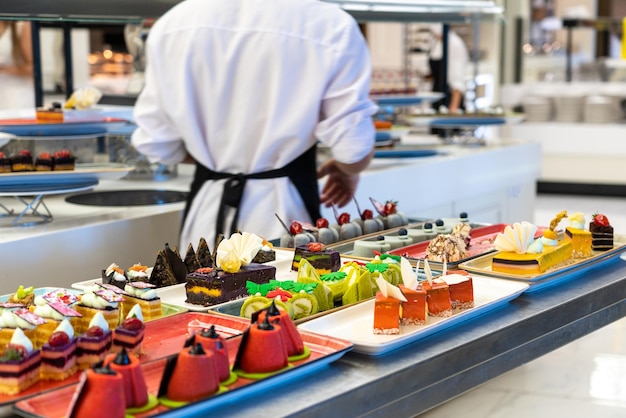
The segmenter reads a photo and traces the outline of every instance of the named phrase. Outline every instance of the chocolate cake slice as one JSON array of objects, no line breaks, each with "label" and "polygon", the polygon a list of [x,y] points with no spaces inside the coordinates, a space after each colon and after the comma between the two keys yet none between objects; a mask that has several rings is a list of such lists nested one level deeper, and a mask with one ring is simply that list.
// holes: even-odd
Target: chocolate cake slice
[{"label": "chocolate cake slice", "polygon": [[195,271],[200,268],[202,267],[199,262],[197,258],[196,252],[194,250],[192,244],[189,244],[184,261],[188,273],[191,272]]},{"label": "chocolate cake slice", "polygon": [[168,286],[186,282],[187,268],[180,255],[177,249],[172,250],[166,242],[164,250],[159,251],[149,281],[151,283],[158,287]]},{"label": "chocolate cake slice", "polygon": [[186,292],[187,298],[186,302],[199,305],[208,306],[225,302],[241,298],[247,295],[246,281],[250,281],[259,284],[264,284],[275,278],[276,272],[276,267],[263,264],[251,263],[247,266],[243,266],[237,273],[228,273],[216,268],[202,268],[187,275]]},{"label": "chocolate cake slice", "polygon": [[[196,254],[200,267],[214,267],[215,265],[214,258],[205,239],[204,238],[200,238]],[[191,272],[196,270],[188,270]]]}]

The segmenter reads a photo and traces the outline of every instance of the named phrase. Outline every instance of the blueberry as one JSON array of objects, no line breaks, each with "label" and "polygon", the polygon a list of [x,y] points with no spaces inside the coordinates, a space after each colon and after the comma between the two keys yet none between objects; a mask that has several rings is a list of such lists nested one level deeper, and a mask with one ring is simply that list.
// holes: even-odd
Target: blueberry
[{"label": "blueberry", "polygon": [[408,234],[408,232],[406,228],[400,228],[398,231],[398,235],[403,236],[409,235]]},{"label": "blueberry", "polygon": [[384,236],[380,235],[376,237],[377,241],[383,241],[385,239]]},{"label": "blueberry", "polygon": [[444,225],[444,221],[441,219],[437,219],[435,223],[436,226],[440,227]]}]

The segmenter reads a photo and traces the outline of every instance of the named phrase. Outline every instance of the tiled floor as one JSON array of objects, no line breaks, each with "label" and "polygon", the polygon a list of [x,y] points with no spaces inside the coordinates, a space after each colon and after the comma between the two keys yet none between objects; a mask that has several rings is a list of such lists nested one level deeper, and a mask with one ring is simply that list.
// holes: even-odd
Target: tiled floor
[{"label": "tiled floor", "polygon": [[[493,380],[482,386],[424,414],[419,418],[446,418],[450,417],[479,418],[529,418],[558,417],[579,418],[621,418],[626,417],[626,317]],[[581,211],[589,219],[594,212],[601,212],[606,214],[617,232],[626,231],[626,198],[609,198],[539,195],[533,222],[538,225],[547,224],[560,210]]]}]

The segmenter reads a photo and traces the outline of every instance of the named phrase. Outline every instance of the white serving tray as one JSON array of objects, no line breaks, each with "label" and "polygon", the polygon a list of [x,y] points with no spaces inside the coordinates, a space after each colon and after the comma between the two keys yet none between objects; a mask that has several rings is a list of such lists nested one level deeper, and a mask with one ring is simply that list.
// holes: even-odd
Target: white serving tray
[{"label": "white serving tray", "polygon": [[452,316],[447,318],[429,317],[426,325],[400,325],[400,335],[378,335],[373,333],[374,300],[369,300],[357,305],[299,324],[298,328],[334,337],[345,339],[354,342],[354,351],[369,355],[381,355],[429,336],[435,333],[469,320],[502,306],[518,296],[528,288],[529,284],[473,275],[475,307],[467,310],[455,311]]}]

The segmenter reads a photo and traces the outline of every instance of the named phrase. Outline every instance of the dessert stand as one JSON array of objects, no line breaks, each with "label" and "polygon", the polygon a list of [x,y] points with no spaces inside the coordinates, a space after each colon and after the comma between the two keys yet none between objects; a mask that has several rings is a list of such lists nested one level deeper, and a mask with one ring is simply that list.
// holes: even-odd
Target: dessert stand
[{"label": "dessert stand", "polygon": [[[14,188],[1,188],[0,197],[13,197],[19,201],[24,205],[24,209],[18,214],[13,210],[0,203],[0,208],[6,212],[0,215],[0,217],[8,217],[15,216],[11,224],[14,226],[31,226],[52,221],[54,217],[44,202],[44,196],[53,195],[90,190],[98,184],[98,180],[91,180],[78,183],[70,184],[53,184],[48,186],[34,187],[29,190],[23,186],[17,186]],[[38,218],[38,220],[28,220],[27,216]]]}]

